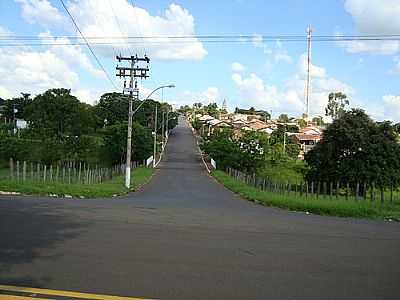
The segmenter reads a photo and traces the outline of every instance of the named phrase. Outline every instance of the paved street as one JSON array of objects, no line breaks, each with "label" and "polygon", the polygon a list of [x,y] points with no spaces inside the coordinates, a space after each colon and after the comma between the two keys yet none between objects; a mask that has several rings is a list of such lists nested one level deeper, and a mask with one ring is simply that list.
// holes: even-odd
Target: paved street
[{"label": "paved street", "polygon": [[400,299],[400,227],[399,223],[315,216],[259,206],[239,198],[214,181],[205,170],[189,127],[181,122],[170,137],[164,160],[150,183],[139,192],[125,197],[109,199],[57,199],[18,197],[0,197],[0,284],[147,298],[178,299]]}]

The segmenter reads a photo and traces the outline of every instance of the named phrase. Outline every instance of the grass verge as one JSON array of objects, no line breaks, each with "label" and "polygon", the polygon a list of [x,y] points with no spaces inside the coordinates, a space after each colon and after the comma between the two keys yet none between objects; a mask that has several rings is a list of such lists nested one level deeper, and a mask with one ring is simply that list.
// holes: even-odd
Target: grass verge
[{"label": "grass verge", "polygon": [[88,185],[78,184],[69,184],[53,182],[45,182],[47,183],[31,181],[21,182],[20,183],[5,177],[0,177],[0,191],[13,192],[17,192],[28,195],[40,195],[47,196],[51,194],[62,196],[66,195],[70,195],[74,197],[97,198],[106,197],[111,197],[115,195],[122,195],[127,193],[130,191],[136,191],[141,186],[149,181],[154,171],[152,168],[137,168],[132,171],[131,188],[129,191],[124,185],[124,176],[118,176],[109,181],[101,183]]},{"label": "grass verge", "polygon": [[344,217],[373,218],[385,218],[400,221],[400,203],[391,204],[387,203],[386,204],[357,201],[332,200],[317,198],[308,198],[292,195],[284,195],[260,190],[246,184],[233,178],[224,172],[216,170],[212,172],[212,176],[215,178],[227,188],[243,197],[244,198],[266,206],[272,206],[295,211],[301,211],[313,213],[321,215],[326,215]]}]

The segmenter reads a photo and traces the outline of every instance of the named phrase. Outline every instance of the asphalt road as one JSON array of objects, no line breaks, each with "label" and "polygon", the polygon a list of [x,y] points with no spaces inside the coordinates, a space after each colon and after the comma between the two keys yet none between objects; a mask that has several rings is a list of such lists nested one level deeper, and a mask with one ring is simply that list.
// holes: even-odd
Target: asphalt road
[{"label": "asphalt road", "polygon": [[56,199],[17,197],[0,197],[0,284],[7,284],[105,294],[168,299],[400,299],[400,224],[379,221],[347,219],[309,215],[260,206],[241,199],[214,181],[205,171],[190,129],[182,122],[171,135],[164,160],[150,183],[139,192],[122,198],[104,199]]}]

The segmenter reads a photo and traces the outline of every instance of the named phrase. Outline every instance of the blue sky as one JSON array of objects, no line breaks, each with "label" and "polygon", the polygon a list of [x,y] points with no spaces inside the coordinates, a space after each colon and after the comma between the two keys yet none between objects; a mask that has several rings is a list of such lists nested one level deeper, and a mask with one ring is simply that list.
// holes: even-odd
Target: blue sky
[{"label": "blue sky", "polygon": [[[190,104],[196,101],[221,103],[226,98],[229,108],[254,106],[259,109],[272,110],[274,115],[287,112],[291,115],[300,115],[304,110],[305,62],[306,43],[264,40],[258,35],[305,35],[306,28],[310,23],[316,35],[336,35],[400,34],[400,0],[342,0],[312,1],[305,0],[259,1],[164,1],[90,0],[70,1],[66,0],[66,4],[85,35],[98,36],[225,35],[253,35],[252,40],[244,43],[203,43],[197,39],[185,44],[149,44],[140,39],[140,46],[123,44],[93,48],[110,75],[114,78],[115,53],[127,54],[146,51],[152,60],[150,79],[141,83],[143,98],[147,92],[161,84],[173,83],[178,87],[164,92],[164,100],[178,104]],[[391,119],[400,122],[400,97],[399,84],[400,74],[400,42],[356,42],[339,43],[335,42],[314,42],[312,49],[313,66],[312,73],[311,113],[315,115],[322,114],[329,92],[342,91],[349,95],[351,105],[364,108],[376,119]],[[85,46],[69,46],[11,47],[0,46],[0,97],[12,97],[23,91],[36,94],[54,86],[70,88],[83,101],[92,103],[103,93],[113,89]],[[75,30],[58,0],[1,0],[0,5],[0,36],[24,35],[48,38],[76,35]],[[68,39],[53,41],[69,43]]]}]

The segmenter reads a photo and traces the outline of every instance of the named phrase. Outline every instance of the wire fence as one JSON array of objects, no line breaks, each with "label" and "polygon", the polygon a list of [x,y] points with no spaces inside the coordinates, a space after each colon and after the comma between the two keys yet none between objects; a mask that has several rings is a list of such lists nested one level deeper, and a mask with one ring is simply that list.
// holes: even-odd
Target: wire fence
[{"label": "wire fence", "polygon": [[[93,184],[100,183],[111,180],[114,176],[120,176],[125,174],[126,164],[120,164],[110,167],[106,167],[92,166],[84,162],[68,161],[61,161],[54,164],[44,164],[39,162],[15,161],[11,158],[9,160],[9,173],[10,179],[19,182],[38,182],[49,183],[54,182],[68,184]],[[146,160],[143,163],[133,162],[131,168],[136,168],[140,166],[146,166]]]},{"label": "wire fence", "polygon": [[386,203],[385,202],[393,203],[399,200],[399,190],[392,185],[388,188],[379,187],[374,183],[367,183],[363,182],[351,184],[347,182],[326,182],[316,181],[296,183],[286,183],[274,181],[266,178],[261,178],[253,174],[247,174],[229,167],[224,171],[235,179],[252,186],[260,190],[286,195],[293,195],[298,197],[323,199],[340,200],[365,201]]}]

